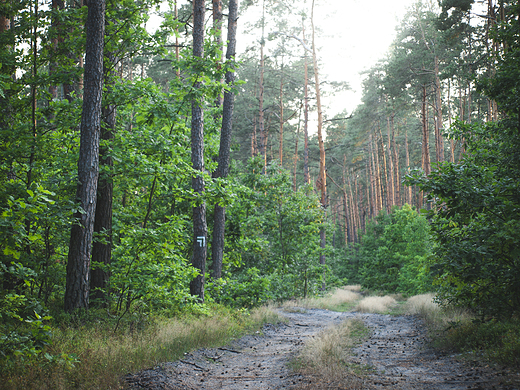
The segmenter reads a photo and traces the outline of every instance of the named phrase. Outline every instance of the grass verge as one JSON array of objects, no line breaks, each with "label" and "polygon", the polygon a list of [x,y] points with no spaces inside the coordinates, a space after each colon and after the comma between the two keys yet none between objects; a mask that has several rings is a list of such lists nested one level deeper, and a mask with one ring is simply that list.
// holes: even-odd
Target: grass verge
[{"label": "grass verge", "polygon": [[223,345],[248,332],[258,331],[265,322],[277,323],[281,320],[271,308],[260,308],[251,312],[235,311],[222,307],[211,307],[212,316],[194,316],[174,319],[162,318],[156,319],[137,331],[131,327],[114,333],[113,327],[100,323],[91,323],[73,328],[53,329],[53,344],[44,352],[57,356],[64,354],[75,357],[70,361],[59,360],[47,363],[43,357],[36,361],[20,364],[0,374],[1,388],[8,390],[27,389],[52,390],[71,389],[123,389],[120,379],[123,375],[156,365],[162,362],[178,360],[185,352],[204,347],[212,347]]}]

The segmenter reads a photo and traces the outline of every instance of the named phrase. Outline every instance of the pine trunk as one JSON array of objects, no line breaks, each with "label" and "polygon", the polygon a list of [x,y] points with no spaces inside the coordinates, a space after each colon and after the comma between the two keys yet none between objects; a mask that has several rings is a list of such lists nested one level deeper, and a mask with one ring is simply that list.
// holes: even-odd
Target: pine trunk
[{"label": "pine trunk", "polygon": [[267,159],[267,139],[265,130],[264,125],[264,109],[263,105],[264,101],[264,69],[265,65],[264,56],[264,36],[265,14],[265,5],[263,2],[262,27],[262,33],[260,53],[260,70],[259,93],[259,129],[260,137],[259,152],[262,157],[264,161],[264,172],[266,171]]},{"label": "pine trunk", "polygon": [[441,87],[439,75],[439,60],[437,56],[435,56],[435,81],[436,97],[435,102],[436,114],[435,129],[436,151],[436,158],[437,162],[444,161],[444,143],[442,135],[443,123],[442,106],[441,91]]},{"label": "pine trunk", "polygon": [[[224,93],[223,108],[222,127],[217,171],[215,176],[223,178],[227,177],[229,170],[230,150],[232,130],[232,117],[234,105],[234,94],[232,90],[228,90]],[[225,240],[225,207],[216,203],[214,211],[214,223],[212,249],[212,278],[217,279],[221,278]],[[236,48],[237,14],[238,5],[236,0],[230,0],[229,5],[228,28],[228,43],[226,55],[226,59],[229,61],[234,60]],[[233,71],[229,70],[226,74],[226,82],[227,86],[233,86],[235,79],[235,75]]]},{"label": "pine trunk", "polygon": [[391,127],[392,145],[394,164],[393,162],[395,184],[394,185],[394,205],[400,206],[402,201],[401,196],[401,186],[399,174],[399,152],[398,147],[396,143],[395,126],[394,118],[394,114],[392,114],[391,119]]},{"label": "pine trunk", "polygon": [[101,113],[103,78],[103,57],[105,18],[105,0],[89,0],[86,27],[86,59],[84,80],[85,84],[82,114],[80,129],[80,145],[78,167],[78,184],[76,197],[82,210],[74,215],[76,222],[72,225],[68,257],[64,303],[64,309],[69,312],[79,308],[88,308],[89,296],[90,263],[96,203],[99,167],[99,145],[101,122]]},{"label": "pine trunk", "polygon": [[[91,273],[91,277],[90,288],[92,292],[92,298],[103,304],[107,302],[106,292],[109,276],[107,269],[111,262],[112,242],[112,220],[113,186],[111,167],[114,165],[107,146],[101,146],[99,152],[99,159],[102,173],[100,174],[97,191],[97,202],[94,226],[94,232],[99,238],[93,242],[92,255],[92,263],[98,263],[93,265]],[[110,142],[115,138],[116,110],[116,106],[112,104],[102,107],[102,118],[101,139]],[[110,53],[105,55],[104,64],[104,73],[105,87],[108,94],[112,93],[112,89],[114,82],[114,75],[111,74],[115,66],[115,60],[113,55]]]},{"label": "pine trunk", "polygon": [[393,129],[391,129],[390,117],[387,117],[387,142],[388,164],[388,191],[389,213],[392,206],[395,205],[395,191],[394,182],[395,184],[394,175],[394,168],[392,150],[392,137]]},{"label": "pine trunk", "polygon": [[[306,184],[310,184],[309,162],[308,159],[309,155],[308,142],[308,131],[309,107],[308,84],[308,62],[307,51],[308,50],[304,49],[304,180]],[[305,44],[305,28],[303,25],[303,41]]]},{"label": "pine trunk", "polygon": [[[191,158],[193,169],[200,172],[200,174],[192,178],[192,187],[195,193],[199,194],[198,205],[193,208],[193,227],[194,231],[193,240],[193,252],[192,265],[199,271],[199,275],[190,283],[190,292],[192,296],[197,296],[200,302],[204,302],[204,291],[207,249],[206,245],[207,241],[206,208],[205,202],[202,199],[205,188],[204,180],[202,176],[204,169],[204,115],[202,106],[203,102],[201,98],[197,99],[195,97],[192,101],[191,136]],[[204,24],[205,4],[204,0],[193,0],[193,7],[194,22],[193,29],[193,56],[196,58],[203,58],[204,36]],[[201,88],[201,82],[195,83],[195,89]],[[197,68],[192,71],[197,72]]]},{"label": "pine trunk", "polygon": [[282,58],[281,73],[280,88],[279,99],[280,113],[279,136],[279,153],[280,167],[283,167],[283,137],[284,117],[283,94],[284,79],[283,60],[283,56]]},{"label": "pine trunk", "polygon": [[422,166],[424,171],[426,175],[429,175],[431,171],[430,165],[429,142],[428,120],[427,115],[428,115],[427,106],[427,99],[426,86],[423,86],[422,89],[423,94],[422,95],[422,129],[423,142],[422,147]]},{"label": "pine trunk", "polygon": [[[326,182],[325,157],[325,151],[322,132],[323,120],[320,89],[319,76],[319,71],[317,59],[315,40],[314,15],[314,5],[315,1],[313,0],[312,5],[311,17],[312,33],[312,47],[315,83],[317,108],[318,114],[318,139],[320,154],[320,163],[319,178],[321,194],[321,204],[326,217],[327,199],[326,193],[327,189]],[[324,223],[320,230],[320,238],[322,251],[325,249],[326,241],[326,235]],[[322,253],[319,260],[320,264],[325,264],[325,254]],[[323,282],[322,288],[325,289],[325,282]]]}]

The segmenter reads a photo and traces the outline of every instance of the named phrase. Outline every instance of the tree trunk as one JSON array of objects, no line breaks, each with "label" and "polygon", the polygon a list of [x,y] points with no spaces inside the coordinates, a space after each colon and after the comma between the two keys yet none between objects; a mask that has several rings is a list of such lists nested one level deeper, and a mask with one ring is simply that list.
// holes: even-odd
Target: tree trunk
[{"label": "tree trunk", "polygon": [[297,169],[298,155],[299,137],[301,122],[301,112],[302,106],[300,105],[297,131],[295,139],[295,149],[293,163],[293,189],[295,193],[297,190]]},{"label": "tree trunk", "polygon": [[[319,76],[319,70],[317,60],[315,41],[314,14],[314,0],[313,0],[311,14],[312,36],[312,46],[315,83],[318,117],[318,139],[320,154],[320,170],[319,174],[321,195],[321,205],[326,216],[327,201],[326,192],[327,189],[326,184],[325,152],[322,132],[323,120],[320,89]],[[325,250],[326,238],[325,227],[323,224],[320,230],[321,249]],[[320,258],[320,264],[325,264],[325,255],[323,252]],[[321,287],[325,288],[325,284]]]},{"label": "tree trunk", "polygon": [[421,113],[422,121],[422,131],[423,135],[422,154],[422,166],[424,171],[426,175],[429,175],[431,171],[430,165],[429,142],[428,126],[427,109],[427,101],[426,86],[423,86],[422,89],[423,94],[422,95],[422,115]]},{"label": "tree trunk", "polygon": [[[201,97],[192,99],[191,140],[191,159],[194,171],[200,171],[199,175],[192,177],[192,188],[198,195],[197,206],[193,207],[193,227],[194,231],[193,242],[193,254],[192,265],[199,271],[199,275],[190,283],[190,292],[192,296],[197,296],[200,302],[204,302],[204,292],[207,248],[206,244],[207,240],[206,207],[205,202],[202,198],[205,188],[204,180],[202,174],[204,170],[204,126],[203,102]],[[203,55],[204,39],[204,26],[205,4],[205,0],[193,0],[193,56],[197,59],[202,59]],[[201,89],[201,82],[195,83],[195,89]],[[192,70],[197,74],[197,69]]]},{"label": "tree trunk", "polygon": [[[220,145],[217,171],[215,176],[224,178],[228,176],[229,168],[230,150],[232,130],[232,118],[234,103],[234,94],[231,90],[227,90],[224,95],[223,108],[222,128],[220,140]],[[218,279],[221,278],[222,272],[223,257],[225,240],[225,207],[216,203],[214,211],[214,223],[212,249],[212,278]],[[237,14],[238,5],[236,0],[230,0],[229,5],[228,28],[228,43],[226,55],[226,59],[229,61],[234,60],[236,48]],[[227,86],[232,87],[236,76],[232,70],[226,73],[226,82]]]},{"label": "tree trunk", "polygon": [[[222,23],[223,19],[222,8],[222,0],[212,0],[212,6],[213,28],[216,34],[215,38],[217,46],[221,51],[223,50],[222,37]],[[223,102],[223,95],[219,94],[215,101],[215,105],[217,108],[222,106]],[[219,62],[218,67],[221,66],[220,62],[221,62],[219,57]]]},{"label": "tree trunk", "polygon": [[[410,165],[409,148],[407,132],[406,128],[405,130],[405,163],[407,172],[410,172]],[[412,187],[408,185],[406,193],[406,203],[413,205],[412,191]]]},{"label": "tree trunk", "polygon": [[[379,134],[381,142],[381,154],[383,161],[383,167],[382,165],[383,170],[382,174],[384,175],[384,188],[382,185],[381,190],[382,196],[382,200],[385,199],[387,213],[390,214],[391,205],[389,191],[390,184],[389,179],[389,172],[387,163],[386,154],[384,148],[384,143],[381,128],[382,127],[378,126]],[[379,146],[376,142],[376,152],[379,157]],[[379,168],[379,162],[378,165]]]},{"label": "tree trunk", "polygon": [[262,16],[262,32],[260,54],[260,70],[259,93],[259,129],[260,137],[259,152],[264,160],[264,172],[266,171],[267,159],[267,138],[265,133],[264,122],[264,109],[263,107],[264,99],[264,46],[265,42],[264,37],[265,13],[265,5],[263,1],[262,8],[263,13]]},{"label": "tree trunk", "polygon": [[280,167],[283,167],[283,135],[284,117],[283,94],[284,79],[283,58],[283,54],[282,57],[281,72],[280,89],[279,98],[280,114],[279,137],[279,153]]},{"label": "tree trunk", "polygon": [[370,208],[369,218],[373,218],[377,214],[378,210],[377,182],[375,172],[375,166],[373,152],[373,134],[369,134],[368,147],[368,168],[367,166],[368,179],[367,188],[369,187],[372,194],[369,204]]},{"label": "tree trunk", "polygon": [[[304,49],[304,180],[306,184],[310,184],[309,162],[308,159],[309,155],[308,142],[308,126],[309,108],[308,85],[308,64],[307,51],[308,50]],[[303,30],[303,41],[305,44],[305,26],[302,20]]]},{"label": "tree trunk", "polygon": [[388,164],[388,189],[389,213],[392,206],[395,205],[395,191],[394,182],[395,184],[394,175],[394,168],[392,150],[392,145],[393,129],[391,129],[390,117],[387,117],[387,142]]},{"label": "tree trunk", "polygon": [[380,165],[378,147],[377,138],[377,134],[373,140],[372,152],[373,154],[372,162],[374,163],[373,170],[375,178],[376,192],[376,202],[377,208],[374,217],[383,209],[383,202],[382,185]]},{"label": "tree trunk", "polygon": [[88,308],[89,294],[90,261],[95,213],[99,166],[99,145],[101,121],[101,113],[103,78],[103,55],[105,20],[105,0],[89,0],[86,28],[86,61],[84,78],[85,82],[83,105],[80,129],[80,145],[78,167],[78,184],[76,197],[83,212],[76,212],[74,216],[77,221],[72,225],[68,257],[64,306],[65,310],[69,312],[77,308]]},{"label": "tree trunk", "polygon": [[[98,264],[92,266],[90,288],[92,292],[92,298],[105,305],[107,300],[106,289],[108,285],[109,273],[107,269],[111,262],[112,238],[112,215],[113,193],[113,184],[111,168],[113,167],[113,161],[109,152],[110,148],[106,146],[101,146],[99,152],[99,157],[102,174],[100,174],[97,191],[97,202],[94,226],[94,233],[99,237],[93,242],[92,255],[92,262]],[[101,139],[110,142],[115,138],[116,112],[116,106],[113,104],[102,107],[102,117],[103,121],[101,131]],[[104,80],[107,94],[113,93],[112,89],[114,84],[115,60],[112,53],[106,53],[104,61]]]},{"label": "tree trunk", "polygon": [[436,95],[435,104],[436,114],[435,129],[436,151],[436,162],[444,161],[444,143],[442,135],[443,123],[442,106],[441,91],[441,87],[439,75],[439,60],[437,56],[435,56],[435,83]]},{"label": "tree trunk", "polygon": [[394,205],[400,206],[402,201],[401,196],[401,186],[399,174],[399,152],[398,147],[396,144],[395,125],[394,118],[394,114],[392,114],[391,119],[391,127],[392,145],[394,164],[393,162],[395,186],[394,187]]},{"label": "tree trunk", "polygon": [[58,43],[64,39],[61,36],[59,19],[57,13],[64,8],[64,4],[63,0],[52,0],[51,6],[53,14],[51,18],[51,31],[50,29],[52,35],[50,40],[51,44],[49,68],[49,77],[51,81],[51,85],[49,87],[50,99],[51,101],[58,98],[58,89],[57,85],[53,80],[58,67],[56,60],[56,54],[58,50]]},{"label": "tree trunk", "polygon": [[[450,101],[451,89],[451,84],[449,79],[448,82],[448,89],[447,93],[448,109],[448,124],[451,129],[452,123],[452,114]],[[455,162],[455,143],[453,139],[450,139],[450,162],[453,163]]]}]

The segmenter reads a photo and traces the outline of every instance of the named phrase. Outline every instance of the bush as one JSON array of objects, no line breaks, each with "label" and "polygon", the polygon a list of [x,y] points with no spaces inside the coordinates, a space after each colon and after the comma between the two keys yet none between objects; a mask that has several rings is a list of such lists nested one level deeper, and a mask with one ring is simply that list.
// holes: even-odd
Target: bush
[{"label": "bush", "polygon": [[374,290],[382,290],[394,293],[398,292],[410,294],[415,294],[431,290],[431,280],[429,276],[428,261],[431,252],[430,229],[426,218],[412,209],[410,205],[406,204],[400,209],[394,209],[390,216],[382,213],[368,225],[367,232],[362,239],[362,244],[359,254],[360,271],[363,287]]}]

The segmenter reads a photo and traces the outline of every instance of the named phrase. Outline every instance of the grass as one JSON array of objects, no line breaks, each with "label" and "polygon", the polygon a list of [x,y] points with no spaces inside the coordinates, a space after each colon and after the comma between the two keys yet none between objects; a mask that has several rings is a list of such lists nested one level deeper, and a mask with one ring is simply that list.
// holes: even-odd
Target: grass
[{"label": "grass", "polygon": [[90,323],[72,328],[54,329],[53,345],[44,352],[55,355],[68,354],[74,356],[77,361],[67,363],[63,360],[46,364],[43,359],[37,364],[20,365],[0,374],[1,386],[5,390],[26,389],[119,389],[123,388],[120,379],[124,375],[157,365],[162,362],[175,360],[183,356],[185,352],[204,347],[211,347],[222,345],[248,332],[258,331],[265,322],[277,323],[281,318],[270,308],[260,308],[249,313],[233,311],[220,307],[214,307],[211,316],[195,316],[173,319],[161,318],[137,330],[130,328],[114,333],[113,328],[101,323]]},{"label": "grass", "polygon": [[364,298],[356,305],[356,310],[363,313],[379,313],[383,314],[389,312],[391,307],[396,305],[397,301],[396,299],[387,295],[382,297],[378,296],[373,296]]},{"label": "grass", "polygon": [[[293,369],[308,378],[312,378],[312,383],[305,385],[300,385],[299,389],[329,389],[341,384],[341,388],[350,389],[362,389],[363,370],[359,366],[349,363],[350,352],[352,348],[361,343],[368,336],[369,331],[360,319],[349,319],[338,325],[334,325],[329,327],[316,336],[309,339],[293,363]],[[347,383],[349,387],[344,387]]]},{"label": "grass", "polygon": [[462,353],[473,360],[482,360],[516,368],[520,367],[520,317],[502,321],[491,319],[483,322],[477,319],[469,310],[453,307],[441,307],[434,300],[434,294],[423,294],[408,298],[405,306],[407,314],[415,314],[421,316],[427,322],[433,346],[445,350]]},{"label": "grass", "polygon": [[303,307],[304,309],[317,308],[338,311],[347,311],[352,310],[355,306],[355,302],[359,300],[361,296],[358,292],[361,286],[346,286],[342,288],[337,288],[332,292],[323,297],[294,300],[285,302],[282,306],[285,310],[292,311],[301,311]]}]

